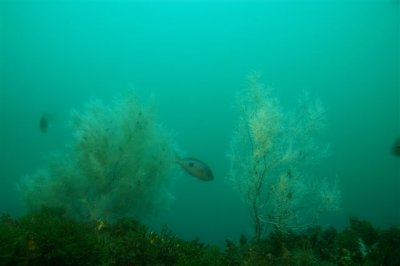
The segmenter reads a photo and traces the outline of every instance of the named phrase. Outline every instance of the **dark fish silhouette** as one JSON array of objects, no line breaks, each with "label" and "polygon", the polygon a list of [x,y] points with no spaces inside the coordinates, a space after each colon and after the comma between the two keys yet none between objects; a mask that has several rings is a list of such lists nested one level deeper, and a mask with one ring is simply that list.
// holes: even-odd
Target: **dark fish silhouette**
[{"label": "dark fish silhouette", "polygon": [[39,123],[39,128],[42,133],[46,133],[49,127],[50,117],[48,114],[44,113],[40,118]]},{"label": "dark fish silhouette", "polygon": [[193,158],[184,158],[182,159],[177,157],[175,161],[178,164],[189,174],[203,181],[210,181],[214,179],[214,177],[212,171],[209,166],[205,163],[197,159]]},{"label": "dark fish silhouette", "polygon": [[398,138],[395,142],[393,147],[392,150],[392,154],[396,156],[400,156],[400,138]]}]

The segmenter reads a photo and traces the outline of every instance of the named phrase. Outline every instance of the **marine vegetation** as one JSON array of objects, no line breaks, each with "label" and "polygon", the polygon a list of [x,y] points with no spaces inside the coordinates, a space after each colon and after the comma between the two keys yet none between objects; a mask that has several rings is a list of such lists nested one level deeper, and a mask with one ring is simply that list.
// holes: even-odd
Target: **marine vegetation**
[{"label": "marine vegetation", "polygon": [[249,265],[259,266],[276,265],[400,265],[400,229],[393,227],[385,230],[375,228],[368,222],[354,217],[350,219],[350,225],[340,232],[333,228],[309,227],[301,232],[284,233],[280,231],[275,231],[257,241],[249,241],[243,235],[237,240],[226,240],[225,245],[217,246],[204,244],[199,239],[189,241],[181,239],[167,228],[154,231],[134,219],[122,218],[111,223],[93,220],[87,221],[78,221],[67,216],[65,209],[42,207],[17,219],[4,215],[0,216],[0,265],[156,265],[215,266],[228,265],[232,266]]},{"label": "marine vegetation", "polygon": [[20,186],[21,190],[25,195],[28,210],[34,210],[43,205],[64,208],[71,217],[94,220],[112,220],[122,217],[134,217],[139,219],[150,215],[159,208],[165,207],[171,197],[165,185],[171,177],[168,176],[173,160],[172,143],[169,133],[155,121],[152,105],[141,105],[136,97],[132,94],[124,98],[117,98],[112,105],[108,106],[99,101],[92,101],[85,108],[83,112],[73,112],[71,123],[74,133],[73,140],[64,153],[56,155],[50,160],[49,166],[25,177]]},{"label": "marine vegetation", "polygon": [[325,113],[320,101],[312,102],[307,95],[300,99],[297,107],[289,111],[284,111],[278,99],[273,96],[272,89],[265,88],[260,81],[260,74],[254,73],[249,76],[247,88],[240,94],[238,103],[240,114],[240,118],[231,142],[231,150],[229,156],[231,164],[229,179],[241,194],[243,199],[249,206],[254,224],[254,238],[258,240],[272,229],[284,232],[305,227],[316,222],[321,212],[331,210],[338,210],[340,203],[340,192],[333,182],[328,182],[327,177],[313,176],[312,167],[326,154],[328,146],[317,142],[317,133],[324,127]]}]

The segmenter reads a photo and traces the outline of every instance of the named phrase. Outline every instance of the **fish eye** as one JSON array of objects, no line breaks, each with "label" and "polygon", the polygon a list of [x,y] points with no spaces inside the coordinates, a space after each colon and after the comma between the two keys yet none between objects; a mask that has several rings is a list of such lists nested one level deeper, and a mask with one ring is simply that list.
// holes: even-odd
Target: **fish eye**
[{"label": "fish eye", "polygon": [[195,163],[191,162],[187,164],[190,166],[188,167],[193,167],[195,165],[193,164]]}]

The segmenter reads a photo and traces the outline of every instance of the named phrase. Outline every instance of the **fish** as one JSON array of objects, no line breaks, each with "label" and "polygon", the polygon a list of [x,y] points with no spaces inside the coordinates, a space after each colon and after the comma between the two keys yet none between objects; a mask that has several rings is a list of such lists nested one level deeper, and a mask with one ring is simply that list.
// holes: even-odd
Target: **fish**
[{"label": "fish", "polygon": [[182,169],[190,175],[197,178],[198,179],[204,181],[210,181],[214,180],[214,176],[212,171],[210,167],[207,164],[200,160],[195,158],[182,158],[176,157],[176,158],[175,162],[179,165],[180,165]]},{"label": "fish", "polygon": [[400,138],[398,138],[395,142],[392,149],[392,154],[395,156],[400,156]]},{"label": "fish", "polygon": [[49,125],[49,118],[47,114],[45,113],[40,117],[39,124],[39,128],[42,133],[46,133],[48,129]]},{"label": "fish", "polygon": [[54,116],[51,114],[46,112],[42,114],[39,120],[39,128],[42,133],[46,133],[48,130],[53,124],[54,120]]}]

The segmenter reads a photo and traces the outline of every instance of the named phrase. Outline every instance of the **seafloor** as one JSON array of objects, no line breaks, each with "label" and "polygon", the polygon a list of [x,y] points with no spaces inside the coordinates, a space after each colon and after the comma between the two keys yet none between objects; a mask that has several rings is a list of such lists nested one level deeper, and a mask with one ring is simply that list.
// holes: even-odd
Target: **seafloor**
[{"label": "seafloor", "polygon": [[369,222],[354,217],[350,219],[349,224],[344,230],[339,231],[334,228],[311,227],[299,233],[289,232],[284,233],[277,231],[273,232],[266,238],[255,241],[239,235],[237,239],[226,240],[224,247],[219,247],[202,243],[200,239],[185,241],[166,228],[158,232],[151,231],[145,226],[132,219],[122,219],[112,224],[101,221],[80,222],[67,217],[62,209],[42,208],[40,212],[32,213],[16,219],[4,214],[0,219],[0,265],[393,265],[400,265],[400,228],[377,229]]}]

